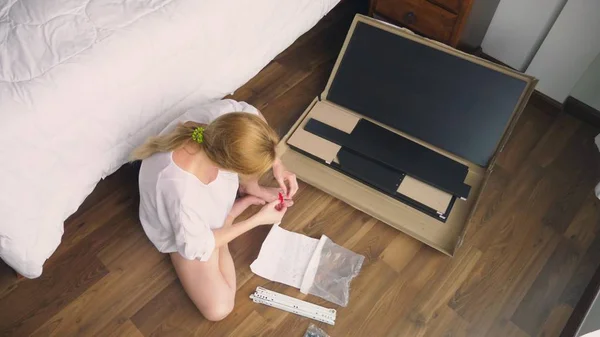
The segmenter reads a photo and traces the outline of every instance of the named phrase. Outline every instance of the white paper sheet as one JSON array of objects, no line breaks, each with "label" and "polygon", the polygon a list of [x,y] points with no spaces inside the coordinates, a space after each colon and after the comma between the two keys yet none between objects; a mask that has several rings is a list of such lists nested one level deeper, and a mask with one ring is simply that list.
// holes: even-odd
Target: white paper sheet
[{"label": "white paper sheet", "polygon": [[317,248],[319,240],[300,234],[288,231],[275,224],[262,245],[258,258],[250,265],[252,272],[267,279],[285,284],[293,287],[300,288],[308,266],[311,259]]}]

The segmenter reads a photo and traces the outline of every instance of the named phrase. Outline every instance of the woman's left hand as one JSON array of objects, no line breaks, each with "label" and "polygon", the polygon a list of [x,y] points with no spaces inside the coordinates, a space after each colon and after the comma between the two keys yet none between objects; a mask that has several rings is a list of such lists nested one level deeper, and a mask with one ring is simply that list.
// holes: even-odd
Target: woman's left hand
[{"label": "woman's left hand", "polygon": [[[282,162],[278,158],[273,165],[273,174],[280,187],[283,191],[285,198],[291,199],[295,195],[298,190],[298,185],[296,175],[286,170],[286,169]],[[289,188],[287,187],[289,183]]]}]

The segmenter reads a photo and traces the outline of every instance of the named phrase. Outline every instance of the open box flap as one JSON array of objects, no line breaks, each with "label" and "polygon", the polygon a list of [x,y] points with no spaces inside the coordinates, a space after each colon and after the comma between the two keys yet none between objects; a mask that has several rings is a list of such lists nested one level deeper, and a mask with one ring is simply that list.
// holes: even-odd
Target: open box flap
[{"label": "open box flap", "polygon": [[[420,37],[409,31],[362,15],[356,15],[321,98],[349,110],[387,125],[418,140],[421,144],[456,160],[467,161],[473,167],[491,168],[497,154],[503,147],[519,115],[522,111],[537,82],[533,77],[456,50],[443,44]],[[370,39],[383,32],[384,36],[380,36],[388,48],[377,54],[369,45]],[[413,58],[414,62],[402,64],[397,61],[399,54],[406,52],[412,55],[402,54],[407,59]],[[424,59],[428,67],[420,66],[416,72],[410,67]],[[454,86],[457,79],[473,87]],[[494,113],[480,114],[481,109],[495,109]],[[427,97],[417,97],[416,92],[427,92]],[[403,39],[391,39],[390,33]],[[467,73],[459,71],[460,66],[467,69]],[[438,59],[437,61],[426,59],[421,56]],[[407,111],[406,115],[399,114],[402,110]],[[439,112],[451,112],[446,116]],[[403,82],[412,77],[412,82]],[[483,77],[487,81],[476,81]],[[461,109],[467,105],[472,109]],[[377,80],[377,87],[372,84]],[[454,56],[448,59],[447,54]]]}]

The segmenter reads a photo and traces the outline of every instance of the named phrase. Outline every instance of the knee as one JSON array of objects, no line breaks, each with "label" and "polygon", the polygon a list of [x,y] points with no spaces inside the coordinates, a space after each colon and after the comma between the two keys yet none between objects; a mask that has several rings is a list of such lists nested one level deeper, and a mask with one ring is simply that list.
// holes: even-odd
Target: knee
[{"label": "knee", "polygon": [[206,310],[201,310],[201,312],[206,319],[214,322],[222,320],[228,316],[233,310],[234,306],[234,301],[224,301],[222,302],[216,303],[209,308],[204,309]]}]

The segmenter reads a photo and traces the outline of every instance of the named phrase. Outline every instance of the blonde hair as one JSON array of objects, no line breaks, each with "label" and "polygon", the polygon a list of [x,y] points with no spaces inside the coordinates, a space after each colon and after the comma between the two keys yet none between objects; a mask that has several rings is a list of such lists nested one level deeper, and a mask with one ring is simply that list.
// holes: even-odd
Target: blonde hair
[{"label": "blonde hair", "polygon": [[[150,137],[147,141],[132,152],[130,160],[143,160],[156,153],[173,151],[188,143],[193,144],[206,153],[207,157],[222,169],[249,176],[260,175],[269,170],[276,159],[276,146],[279,141],[279,137],[271,127],[258,116],[248,113],[240,113],[236,112],[223,115],[207,125],[189,121],[179,125],[172,131],[164,135]],[[192,140],[192,134],[197,127],[204,127],[202,144]]]}]

